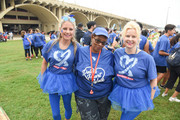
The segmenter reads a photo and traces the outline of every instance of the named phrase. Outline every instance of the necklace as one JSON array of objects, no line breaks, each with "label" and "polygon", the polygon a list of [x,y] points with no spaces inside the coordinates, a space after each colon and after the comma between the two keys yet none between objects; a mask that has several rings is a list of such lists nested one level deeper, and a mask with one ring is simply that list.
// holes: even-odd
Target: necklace
[{"label": "necklace", "polygon": [[93,68],[92,59],[91,46],[90,48],[90,54],[91,68],[91,72],[92,76],[91,87],[90,94],[91,94],[95,93],[93,91],[93,85],[94,77],[97,66],[97,64],[98,64],[101,52],[101,50],[100,50],[97,61],[96,60],[96,64],[93,72]]}]

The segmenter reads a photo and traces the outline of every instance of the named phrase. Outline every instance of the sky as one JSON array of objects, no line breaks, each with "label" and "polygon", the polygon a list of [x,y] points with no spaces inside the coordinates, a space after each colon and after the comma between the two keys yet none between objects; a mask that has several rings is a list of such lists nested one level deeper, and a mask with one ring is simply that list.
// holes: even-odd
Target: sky
[{"label": "sky", "polygon": [[75,4],[86,7],[102,11],[113,14],[121,16],[127,18],[132,19],[136,19],[137,21],[152,25],[164,28],[165,25],[168,24],[180,25],[180,17],[179,13],[180,9],[180,0],[60,0],[58,1],[62,1]]}]

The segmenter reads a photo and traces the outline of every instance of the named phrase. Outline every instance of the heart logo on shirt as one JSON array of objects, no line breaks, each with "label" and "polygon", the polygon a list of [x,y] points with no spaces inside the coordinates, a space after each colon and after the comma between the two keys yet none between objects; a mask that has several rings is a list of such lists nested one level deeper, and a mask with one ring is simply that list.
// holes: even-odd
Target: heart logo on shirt
[{"label": "heart logo on shirt", "polygon": [[[96,68],[96,70],[93,83],[94,84],[101,82],[102,82],[106,81],[104,79],[105,74],[105,70],[102,68]],[[91,67],[89,66],[90,67],[86,67],[82,72],[83,76],[85,76],[85,77],[88,81],[92,81],[92,76]],[[94,72],[94,69],[93,70]]]},{"label": "heart logo on shirt", "polygon": [[60,63],[54,64],[58,66],[64,65],[62,66],[68,66],[68,62],[67,61],[69,58],[71,54],[71,52],[68,48],[68,50],[64,52],[60,51],[55,51],[53,57],[54,55],[54,59]]},{"label": "heart logo on shirt", "polygon": [[128,72],[128,76],[131,77],[133,77],[133,75],[130,69],[136,65],[138,61],[138,59],[136,58],[131,58],[127,55],[123,55],[125,56],[120,57],[120,66],[125,69],[121,71],[119,71],[119,74],[124,74]]}]

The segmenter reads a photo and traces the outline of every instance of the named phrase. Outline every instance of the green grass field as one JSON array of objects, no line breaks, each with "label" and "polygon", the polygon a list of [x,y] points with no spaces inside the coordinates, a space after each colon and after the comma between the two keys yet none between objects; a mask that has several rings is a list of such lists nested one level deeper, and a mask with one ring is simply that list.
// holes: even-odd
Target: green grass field
[{"label": "green grass field", "polygon": [[[26,61],[24,55],[24,51],[21,39],[16,41],[9,41],[5,43],[0,43],[0,105],[5,111],[11,120],[53,120],[50,106],[48,96],[48,94],[44,94],[40,88],[38,82],[36,78],[41,70],[41,64],[42,60],[41,58],[37,59],[33,58],[32,62],[31,60]],[[164,97],[159,96],[154,100],[155,110],[142,112],[135,120],[180,120],[180,103],[169,102],[168,99],[173,93],[174,89],[170,91],[168,96],[163,98]],[[108,120],[119,120],[122,112],[111,109],[110,116],[109,114]],[[73,94],[72,100],[72,104],[73,112],[71,120],[80,120],[80,116],[79,113],[76,113],[76,105]],[[64,120],[64,110],[63,105],[61,99],[61,110],[62,120]],[[164,91],[162,88],[161,93]]]}]

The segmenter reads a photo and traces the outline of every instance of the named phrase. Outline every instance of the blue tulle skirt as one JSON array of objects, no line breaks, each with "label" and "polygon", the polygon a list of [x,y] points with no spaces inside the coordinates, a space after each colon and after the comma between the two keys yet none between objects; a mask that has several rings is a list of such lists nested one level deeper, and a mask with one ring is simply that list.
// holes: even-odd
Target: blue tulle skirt
[{"label": "blue tulle skirt", "polygon": [[59,95],[63,95],[70,94],[75,91],[78,90],[78,87],[76,83],[75,77],[73,73],[65,74],[55,74],[51,72],[47,69],[44,73],[42,77],[40,72],[39,76],[37,78],[39,82],[41,90],[42,88],[43,90],[43,92],[46,93],[53,94],[58,93]]},{"label": "blue tulle skirt", "polygon": [[[113,90],[109,96],[109,100],[111,101],[113,109],[117,110],[121,110],[122,112],[131,111],[138,112],[136,111],[141,111],[152,110],[154,108],[153,101],[149,98],[151,98],[151,89],[150,85],[147,85],[143,87],[134,89],[127,88],[120,86],[116,84]],[[156,91],[154,97],[154,98],[158,96],[160,93],[160,91],[158,87],[157,86]]]}]

